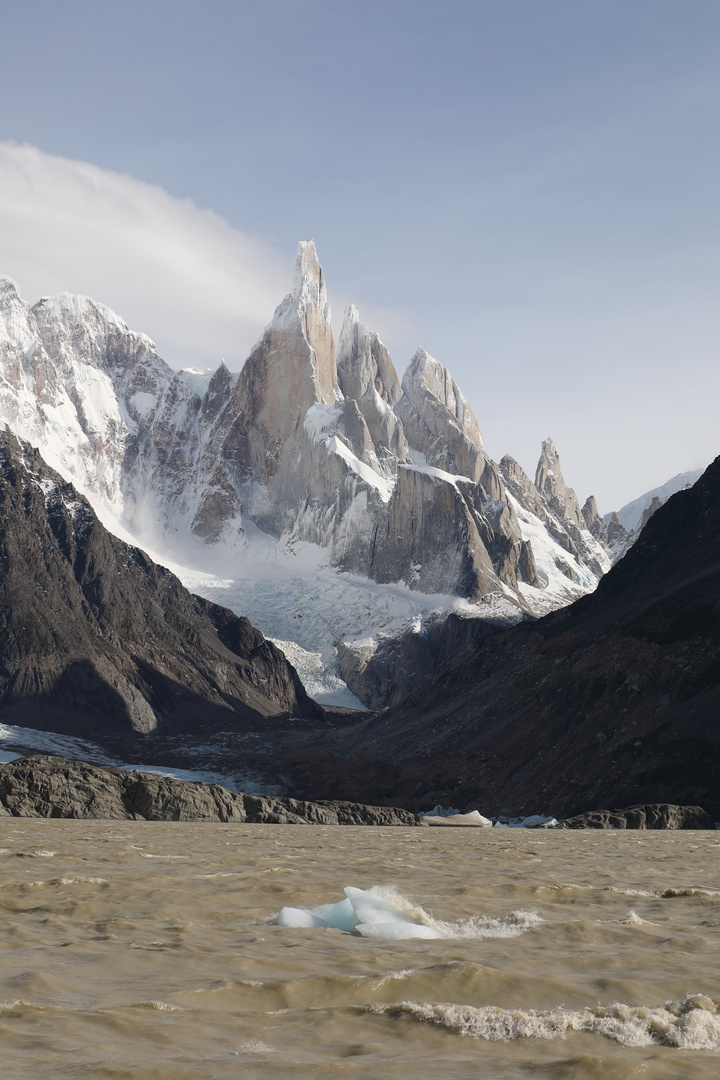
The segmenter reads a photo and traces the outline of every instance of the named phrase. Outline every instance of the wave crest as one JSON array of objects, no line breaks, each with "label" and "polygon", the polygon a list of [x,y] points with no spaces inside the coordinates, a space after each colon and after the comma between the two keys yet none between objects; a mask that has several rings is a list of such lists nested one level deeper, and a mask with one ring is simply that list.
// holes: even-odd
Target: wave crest
[{"label": "wave crest", "polygon": [[491,1041],[512,1041],[519,1038],[562,1039],[569,1032],[581,1032],[601,1035],[628,1047],[658,1045],[688,1050],[720,1050],[720,1001],[701,994],[688,996],[681,1002],[669,1001],[658,1007],[633,1006],[620,1003],[589,1007],[574,1011],[559,1008],[548,1010],[509,1010],[494,1006],[475,1007],[450,1003],[434,1004],[403,1002],[395,1005],[370,1007],[368,1011],[393,1016],[407,1015],[417,1020],[441,1025],[459,1035]]}]

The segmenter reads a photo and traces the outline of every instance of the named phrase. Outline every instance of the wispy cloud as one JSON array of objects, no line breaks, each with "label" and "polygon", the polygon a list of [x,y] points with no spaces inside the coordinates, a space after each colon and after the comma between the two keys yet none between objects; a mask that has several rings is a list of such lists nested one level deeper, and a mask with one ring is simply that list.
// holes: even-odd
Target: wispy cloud
[{"label": "wispy cloud", "polygon": [[28,302],[61,291],[87,294],[111,307],[135,329],[148,333],[157,343],[162,356],[176,368],[190,363],[213,366],[224,357],[231,368],[238,369],[289,285],[289,257],[261,238],[243,232],[212,211],[200,209],[191,200],[175,198],[160,187],[90,164],[47,154],[32,146],[0,141],[0,273],[14,277]]}]

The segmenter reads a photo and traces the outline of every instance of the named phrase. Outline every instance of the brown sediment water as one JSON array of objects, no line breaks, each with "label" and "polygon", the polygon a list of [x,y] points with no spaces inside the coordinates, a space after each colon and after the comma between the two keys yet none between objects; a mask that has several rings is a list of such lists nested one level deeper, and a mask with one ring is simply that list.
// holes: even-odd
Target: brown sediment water
[{"label": "brown sediment water", "polygon": [[[720,1076],[720,833],[559,832],[33,820],[3,819],[0,841],[0,1039],[3,1075],[15,1078],[189,1080],[238,1077],[279,1078],[371,1077],[375,1080],[458,1078],[571,1078],[575,1080],[677,1080]],[[435,940],[372,940],[334,929],[290,929],[270,922],[282,906],[309,907],[342,899],[346,886],[390,885],[434,918],[448,936]]]}]

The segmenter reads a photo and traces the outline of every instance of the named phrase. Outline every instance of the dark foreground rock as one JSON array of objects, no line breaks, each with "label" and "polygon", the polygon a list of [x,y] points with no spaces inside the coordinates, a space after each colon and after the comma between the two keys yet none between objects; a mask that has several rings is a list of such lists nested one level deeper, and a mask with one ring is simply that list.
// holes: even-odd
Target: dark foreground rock
[{"label": "dark foreground rock", "polygon": [[465,610],[442,616],[424,618],[421,628],[414,624],[398,634],[359,642],[336,642],[341,676],[355,695],[368,709],[377,710],[396,705],[409,695],[436,669],[471,643],[480,641],[489,634],[511,627],[523,617],[519,611],[514,615],[472,617]]},{"label": "dark foreground rock", "polygon": [[86,763],[45,755],[32,755],[0,766],[0,816],[86,819],[94,818],[160,821],[192,821],[289,824],[417,826],[415,814],[403,809],[337,801],[311,802],[233,792],[219,785],[185,781],[149,773],[97,767]]},{"label": "dark foreground rock", "polygon": [[628,829],[651,830],[698,829],[715,829],[715,822],[704,809],[698,806],[686,806],[664,803],[656,803],[633,806],[623,809],[589,811],[566,819],[558,824],[561,829]]},{"label": "dark foreground rock", "polygon": [[145,553],[122,542],[104,528],[87,500],[44,463],[38,452],[6,431],[0,435],[0,714],[3,723],[78,734],[143,734],[233,730],[263,718],[282,714],[321,722],[324,710],[308,697],[297,674],[280,650],[246,620],[226,609],[190,594],[170,571],[154,563]]}]

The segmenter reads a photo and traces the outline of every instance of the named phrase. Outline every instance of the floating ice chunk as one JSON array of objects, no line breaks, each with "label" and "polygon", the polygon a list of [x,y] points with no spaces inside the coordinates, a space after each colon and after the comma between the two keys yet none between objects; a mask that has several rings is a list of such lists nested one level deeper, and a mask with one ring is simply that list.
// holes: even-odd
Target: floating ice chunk
[{"label": "floating ice chunk", "polygon": [[366,890],[350,887],[346,887],[345,892],[357,918],[356,931],[364,937],[402,938],[422,937],[427,938],[443,938],[447,935],[435,927],[428,925],[432,921],[421,908],[412,905],[397,893],[388,893],[376,887]]},{"label": "floating ice chunk", "polygon": [[460,811],[451,807],[445,809],[442,805],[438,804],[430,811],[425,812],[422,816],[427,817],[448,817],[459,814]]},{"label": "floating ice chunk", "polygon": [[367,890],[351,887],[345,887],[346,899],[334,904],[319,905],[308,910],[286,907],[281,910],[275,920],[278,925],[295,928],[335,928],[367,937],[390,939],[421,938],[446,938],[447,936],[421,908],[413,905],[393,889],[374,886]]},{"label": "floating ice chunk", "polygon": [[556,818],[538,814],[526,817],[520,822],[520,826],[526,828],[549,827],[554,827],[558,825],[558,822]]},{"label": "floating ice chunk", "polygon": [[346,899],[337,903],[317,906],[311,909],[313,916],[319,918],[328,927],[352,932],[356,929],[359,920],[350,900]]},{"label": "floating ice chunk", "polygon": [[442,939],[448,936],[434,927],[407,922],[401,920],[395,921],[384,922],[386,923],[376,923],[358,924],[357,931],[362,937],[391,940],[410,939]]},{"label": "floating ice chunk", "polygon": [[437,826],[465,827],[469,826],[480,827],[492,827],[493,823],[491,820],[481,815],[479,811],[475,810],[468,813],[462,814],[456,812],[449,816],[441,816],[433,814],[422,814],[418,815],[420,821],[428,825]]},{"label": "floating ice chunk", "polygon": [[438,804],[433,810],[418,814],[418,819],[426,824],[437,826],[460,826],[473,825],[485,827],[496,825],[504,827],[520,828],[555,827],[559,824],[556,818],[540,814],[530,815],[524,818],[500,819],[494,821],[484,816],[477,810],[463,813],[452,808],[445,808]]},{"label": "floating ice chunk", "polygon": [[374,886],[367,890],[345,887],[346,899],[334,904],[319,905],[310,909],[283,908],[274,920],[277,925],[295,928],[334,928],[367,938],[391,940],[413,939],[479,939],[517,936],[540,925],[543,921],[535,913],[522,911],[513,912],[501,918],[474,917],[454,922],[445,922],[435,918],[403,896],[393,886]]},{"label": "floating ice chunk", "polygon": [[279,925],[294,928],[315,928],[329,925],[307,910],[289,907],[284,907],[277,916],[275,922]]}]

